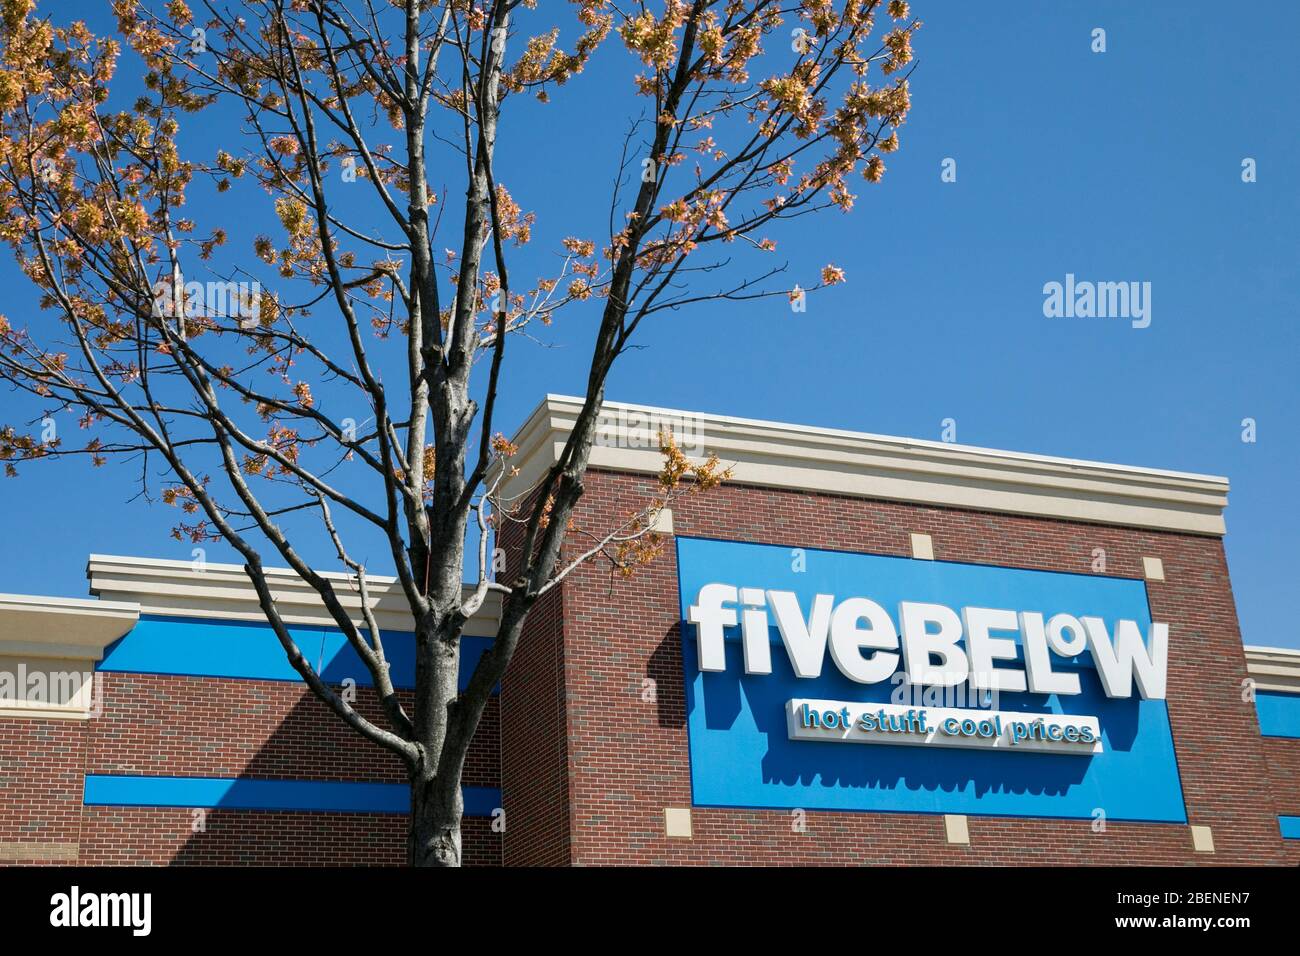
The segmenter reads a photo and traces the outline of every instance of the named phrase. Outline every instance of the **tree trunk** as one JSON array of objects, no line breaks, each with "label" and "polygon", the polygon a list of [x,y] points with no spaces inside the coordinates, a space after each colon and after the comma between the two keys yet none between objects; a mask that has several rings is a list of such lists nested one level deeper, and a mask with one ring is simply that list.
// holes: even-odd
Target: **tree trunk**
[{"label": "tree trunk", "polygon": [[449,786],[437,778],[422,778],[414,775],[411,780],[411,807],[409,824],[407,857],[409,865],[419,867],[459,867],[461,863],[461,820],[463,812],[463,800],[458,781]]}]

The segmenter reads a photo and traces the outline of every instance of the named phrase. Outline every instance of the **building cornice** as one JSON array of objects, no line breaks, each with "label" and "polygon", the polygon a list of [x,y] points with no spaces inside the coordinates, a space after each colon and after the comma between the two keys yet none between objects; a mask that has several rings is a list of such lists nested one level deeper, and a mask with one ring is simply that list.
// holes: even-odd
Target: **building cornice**
[{"label": "building cornice", "polygon": [[[140,614],[256,621],[266,620],[253,587],[241,565],[91,554],[86,568],[92,595],[138,604]],[[337,627],[315,589],[291,570],[271,568],[265,573],[282,620],[289,624]],[[371,607],[381,630],[413,631],[413,621],[399,581],[391,576],[366,576]],[[321,576],[335,583],[337,595],[356,626],[364,626],[360,596],[349,574],[321,571]],[[500,611],[499,594],[490,591],[482,607],[466,625],[466,635],[493,636]]]},{"label": "building cornice", "polygon": [[[1223,535],[1229,481],[1221,477],[1012,452],[961,445],[608,402],[602,406],[600,435],[589,459],[591,468],[656,475],[663,465],[656,438],[661,423],[678,424],[673,430],[690,458],[713,454],[735,467],[732,483],[1115,525],[1216,536]],[[502,494],[511,498],[526,494],[558,459],[583,404],[580,398],[547,395],[512,439],[519,450],[509,462],[516,473],[502,484]]]},{"label": "building cornice", "polygon": [[0,594],[0,657],[63,659],[92,663],[102,659],[105,648],[128,632],[138,620],[140,609],[135,603],[8,594]]},{"label": "building cornice", "polygon": [[1300,694],[1300,649],[1279,648],[1258,646],[1245,646],[1245,653],[1248,673],[1254,681],[1257,690]]}]

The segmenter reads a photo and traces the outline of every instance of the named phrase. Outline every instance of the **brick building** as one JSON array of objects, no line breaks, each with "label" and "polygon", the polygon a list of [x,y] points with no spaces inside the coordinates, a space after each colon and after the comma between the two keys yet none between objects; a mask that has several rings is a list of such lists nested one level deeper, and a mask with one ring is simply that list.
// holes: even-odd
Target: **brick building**
[{"label": "brick building", "polygon": [[[1242,645],[1223,547],[1225,479],[846,432],[608,404],[575,524],[581,529],[612,529],[656,494],[659,428],[670,427],[688,455],[716,454],[736,467],[724,488],[683,498],[655,517],[664,552],[629,579],[596,561],[582,566],[539,604],[475,741],[465,778],[467,864],[737,863],[1282,864],[1300,862],[1300,651]],[[87,569],[93,601],[0,595],[0,862],[251,864],[400,863],[404,855],[406,791],[399,762],[346,729],[297,680],[237,566],[92,555]],[[364,669],[304,584],[286,571],[276,581],[277,602],[304,652],[333,685],[355,680],[359,707],[379,719]],[[523,497],[562,448],[580,403],[550,395],[518,431],[508,494]],[[371,586],[398,688],[414,682],[403,599],[392,581]],[[489,602],[470,623],[462,651],[465,674],[492,635],[497,606]],[[508,556],[518,544],[508,524],[498,542]]]}]

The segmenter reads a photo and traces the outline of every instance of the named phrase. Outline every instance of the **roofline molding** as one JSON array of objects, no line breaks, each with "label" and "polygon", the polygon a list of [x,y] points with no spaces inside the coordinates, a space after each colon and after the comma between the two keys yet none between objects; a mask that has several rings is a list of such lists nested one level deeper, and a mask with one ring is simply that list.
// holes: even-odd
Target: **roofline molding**
[{"label": "roofline molding", "polygon": [[[1031,454],[606,401],[602,407],[597,438],[589,461],[590,468],[655,475],[663,467],[657,437],[661,426],[672,429],[680,447],[692,458],[713,454],[735,467],[734,484],[910,502],[923,504],[1222,537],[1229,482],[1222,477]],[[548,394],[511,439],[519,450],[508,462],[517,472],[502,483],[502,495],[513,498],[525,495],[557,460],[583,406],[582,398]]]},{"label": "roofline molding", "polygon": [[1246,645],[1245,652],[1248,674],[1255,680],[1255,690],[1300,694],[1300,649],[1281,648],[1251,645]]},{"label": "roofline molding", "polygon": [[21,658],[64,659],[93,663],[102,659],[105,648],[131,630],[138,620],[140,609],[135,603],[10,594],[0,594],[0,656]]},{"label": "roofline molding", "polygon": [[[90,593],[99,597],[138,604],[139,614],[237,620],[266,620],[255,591],[242,565],[91,554],[86,567]],[[266,568],[265,572],[274,600],[283,620],[288,624],[338,627],[314,588],[290,569]],[[399,581],[395,577],[367,575],[370,604],[381,630],[412,631],[415,626]],[[351,575],[339,572],[319,572],[324,578],[337,583],[336,593],[356,626],[365,627],[360,596]],[[477,636],[494,636],[500,611],[500,595],[491,591],[478,612],[467,622],[464,633]]]}]

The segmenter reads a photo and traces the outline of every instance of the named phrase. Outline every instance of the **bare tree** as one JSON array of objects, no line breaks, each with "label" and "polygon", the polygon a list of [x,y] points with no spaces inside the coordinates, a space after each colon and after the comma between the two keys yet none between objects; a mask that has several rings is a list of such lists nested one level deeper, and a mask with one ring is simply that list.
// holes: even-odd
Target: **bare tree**
[{"label": "bare tree", "polygon": [[[844,280],[833,265],[805,290],[782,283],[768,230],[783,220],[853,205],[852,174],[878,183],[910,104],[906,77],[916,23],[903,0],[672,0],[623,8],[610,0],[535,3],[531,0],[252,0],[239,6],[113,0],[114,35],[38,17],[30,0],[11,0],[0,11],[0,230],[41,295],[42,315],[0,323],[0,377],[58,412],[75,411],[94,438],[76,447],[17,423],[0,431],[0,457],[7,462],[81,455],[100,465],[114,455],[139,461],[143,489],[161,464],[164,501],[184,510],[176,534],[225,541],[240,553],[267,620],[301,678],[347,725],[403,760],[411,783],[409,862],[452,866],[461,862],[461,767],[487,701],[510,661],[530,609],[579,562],[603,557],[625,572],[654,555],[653,516],[675,497],[726,477],[717,460],[689,462],[666,435],[660,494],[620,527],[594,530],[567,549],[610,368],[648,316],[712,301],[792,296]],[[626,90],[593,91],[602,110],[626,109],[630,126],[614,169],[606,240],[549,237],[555,267],[544,278],[518,283],[516,266],[537,225],[495,174],[498,149],[532,148],[509,138],[506,106],[518,96],[547,97],[573,84],[596,53],[628,62]],[[494,429],[507,347],[567,310],[599,311],[583,407],[559,459],[526,494],[504,502],[498,492],[513,449]],[[269,553],[311,585],[372,676],[385,719],[371,722],[326,683],[293,642],[268,586],[263,560]],[[408,713],[395,690],[352,537],[381,543],[411,610],[416,657],[414,704]],[[236,188],[268,196],[283,235],[252,237],[252,254],[229,251],[222,193]],[[461,690],[458,671],[461,631],[492,590],[502,594],[496,637]],[[301,556],[327,539],[362,597],[362,620],[354,623],[336,588]],[[203,120],[240,129],[242,150],[183,156],[182,126]],[[507,580],[494,579],[488,549],[494,523],[519,521],[523,546]],[[580,135],[547,144],[585,157]],[[208,227],[185,217],[190,193],[196,210]],[[574,158],[575,176],[599,174]],[[361,425],[341,410],[365,408]],[[256,220],[251,197],[239,217]]]}]

